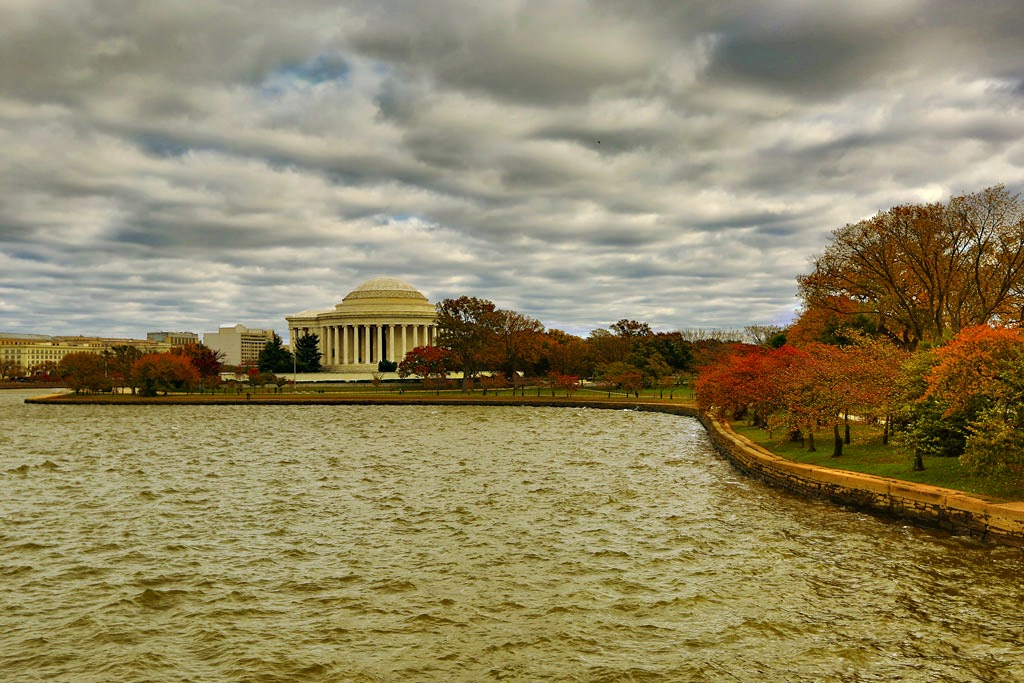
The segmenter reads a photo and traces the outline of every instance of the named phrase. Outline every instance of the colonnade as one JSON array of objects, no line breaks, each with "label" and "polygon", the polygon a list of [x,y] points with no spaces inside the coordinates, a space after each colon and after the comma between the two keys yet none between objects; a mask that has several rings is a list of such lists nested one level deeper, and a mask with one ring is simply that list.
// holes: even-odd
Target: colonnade
[{"label": "colonnade", "polygon": [[291,328],[291,339],[296,340],[306,333],[318,334],[320,341],[321,362],[325,366],[363,365],[375,365],[381,360],[401,361],[407,352],[418,346],[437,345],[437,326],[432,324],[365,323],[325,325],[318,328]]}]

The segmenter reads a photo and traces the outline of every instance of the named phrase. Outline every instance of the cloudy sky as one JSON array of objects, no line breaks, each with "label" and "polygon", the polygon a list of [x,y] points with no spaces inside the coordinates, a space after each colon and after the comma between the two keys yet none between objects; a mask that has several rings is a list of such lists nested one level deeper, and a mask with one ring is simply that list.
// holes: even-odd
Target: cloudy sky
[{"label": "cloudy sky", "polygon": [[237,323],[286,331],[283,317],[308,308],[330,308],[359,283],[376,276],[400,277],[434,300],[465,294],[485,298],[581,335],[625,317],[649,322],[655,329],[728,328],[789,321],[797,304],[794,284],[834,229],[900,203],[939,200],[999,183],[1024,191],[1024,4],[1015,0],[861,0],[857,2],[728,0],[520,0],[214,1],[0,0],[0,331],[137,336],[156,330],[210,331]]}]

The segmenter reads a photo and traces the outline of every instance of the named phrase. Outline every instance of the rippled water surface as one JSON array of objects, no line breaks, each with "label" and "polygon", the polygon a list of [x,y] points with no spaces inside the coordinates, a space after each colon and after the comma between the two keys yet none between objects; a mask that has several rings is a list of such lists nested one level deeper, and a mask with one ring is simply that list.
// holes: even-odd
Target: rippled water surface
[{"label": "rippled water surface", "polygon": [[745,479],[716,457],[699,423],[685,418],[627,411],[459,407],[109,407],[24,405],[25,392],[1,392],[0,408],[0,681],[986,681],[1024,681],[1024,561],[1019,550],[980,545],[790,497]]}]

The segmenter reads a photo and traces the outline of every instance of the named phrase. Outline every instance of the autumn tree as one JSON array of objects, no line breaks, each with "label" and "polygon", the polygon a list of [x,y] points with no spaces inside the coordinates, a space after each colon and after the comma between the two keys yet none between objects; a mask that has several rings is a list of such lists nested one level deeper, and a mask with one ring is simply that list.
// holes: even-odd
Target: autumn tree
[{"label": "autumn tree", "polygon": [[435,346],[419,346],[407,352],[405,356],[398,366],[398,373],[401,378],[407,378],[411,376],[417,376],[426,380],[444,380],[452,369],[452,356],[448,350]]},{"label": "autumn tree", "polygon": [[619,362],[625,362],[632,350],[632,338],[614,334],[608,330],[599,328],[591,331],[586,340],[590,350],[590,354],[596,367],[603,366]]},{"label": "autumn tree", "polygon": [[51,360],[47,360],[36,364],[29,368],[31,375],[49,380],[59,376],[58,369],[58,363]]},{"label": "autumn tree", "polygon": [[473,379],[494,357],[498,325],[495,306],[493,302],[473,297],[464,296],[456,299],[446,299],[436,304],[437,324],[439,328],[438,345],[449,352],[454,363],[462,370],[464,387],[470,387]]},{"label": "autumn tree", "polygon": [[139,389],[139,393],[144,396],[155,396],[159,390],[165,393],[171,391],[189,391],[200,382],[200,373],[186,356],[169,353],[150,353],[142,356],[134,363],[133,372],[134,380]]},{"label": "autumn tree", "polygon": [[648,323],[634,320],[625,319],[621,319],[610,326],[611,331],[618,336],[624,338],[633,339],[651,336],[653,333]]},{"label": "autumn tree", "polygon": [[878,332],[877,326],[868,315],[862,312],[858,303],[847,297],[831,296],[824,301],[812,306],[806,306],[800,310],[797,318],[785,333],[786,343],[799,347],[814,343],[822,343],[842,346],[850,344],[861,335],[876,336]]},{"label": "autumn tree", "polygon": [[777,411],[776,418],[799,429],[808,435],[809,441],[808,450],[815,451],[814,432],[818,426],[831,427],[833,432],[833,457],[842,456],[844,438],[840,431],[843,417],[855,403],[856,397],[853,387],[857,370],[849,361],[846,348],[820,344],[804,349],[804,354],[800,361],[787,366],[778,377],[781,410]]},{"label": "autumn tree", "polygon": [[171,353],[187,358],[198,372],[200,379],[200,391],[204,389],[204,384],[215,386],[219,380],[225,354],[220,351],[215,351],[200,342],[172,348]]},{"label": "autumn tree", "polygon": [[120,379],[120,387],[130,387],[133,394],[136,389],[133,374],[134,363],[143,355],[142,351],[135,346],[124,344],[122,345],[114,345],[110,349],[113,355],[110,361],[110,366],[115,377]]},{"label": "autumn tree", "polygon": [[104,361],[98,354],[87,352],[74,352],[65,355],[58,363],[58,373],[69,389],[76,393],[102,391],[109,391],[112,386],[109,374],[105,372]]},{"label": "autumn tree", "polygon": [[716,362],[704,366],[698,375],[695,385],[696,396],[701,409],[739,417],[749,414],[754,422],[761,426],[769,426],[769,418],[781,411],[784,405],[781,394],[783,372],[791,366],[804,361],[807,354],[789,346],[773,349],[745,344],[731,345],[729,353]]},{"label": "autumn tree", "polygon": [[601,378],[610,385],[618,388],[627,394],[633,394],[638,397],[640,391],[644,386],[644,380],[643,373],[634,366],[624,362],[616,362],[604,366],[601,371]]},{"label": "autumn tree", "polygon": [[543,376],[549,372],[556,372],[563,374],[581,376],[590,376],[593,371],[593,364],[590,353],[590,348],[584,339],[557,329],[550,329],[540,337],[541,350],[539,356],[539,362],[534,366],[542,371],[535,373]]},{"label": "autumn tree", "polygon": [[857,314],[868,315],[882,334],[912,350],[922,341],[939,341],[968,327],[993,321],[1006,322],[1020,320],[1024,301],[1024,207],[1018,195],[1011,195],[1000,185],[971,194],[955,197],[945,204],[901,205],[835,231],[825,252],[815,261],[813,273],[799,277],[800,295],[808,309],[828,308],[838,301],[855,302]]},{"label": "autumn tree", "polygon": [[15,379],[13,378],[21,377],[24,373],[20,362],[12,359],[5,359],[0,362],[0,380]]},{"label": "autumn tree", "polygon": [[883,419],[883,444],[888,444],[892,422],[904,403],[905,367],[912,355],[885,339],[860,334],[854,336],[850,345],[844,347],[851,402],[862,417]]},{"label": "autumn tree", "polygon": [[570,397],[582,387],[582,382],[578,376],[564,374],[556,372],[553,372],[548,375],[548,383],[554,392],[555,388],[566,392],[566,397]]},{"label": "autumn tree", "polygon": [[926,399],[935,399],[946,408],[942,417],[960,416],[967,424],[967,435],[961,460],[966,469],[983,474],[992,474],[1005,471],[1024,472],[1024,333],[1017,329],[976,326],[964,330],[947,345],[936,350],[937,363],[927,378]]},{"label": "autumn tree", "polygon": [[898,396],[897,409],[893,416],[893,432],[898,446],[912,453],[914,471],[924,470],[924,457],[958,457],[964,452],[968,431],[965,416],[961,414],[948,414],[948,404],[932,395],[928,395],[928,379],[938,362],[935,351],[931,349],[920,349],[909,356],[902,367],[897,386]]},{"label": "autumn tree", "polygon": [[509,378],[515,377],[523,366],[534,362],[539,356],[541,348],[541,336],[545,328],[538,320],[511,310],[496,309],[493,314],[494,337],[500,351],[502,367]]}]

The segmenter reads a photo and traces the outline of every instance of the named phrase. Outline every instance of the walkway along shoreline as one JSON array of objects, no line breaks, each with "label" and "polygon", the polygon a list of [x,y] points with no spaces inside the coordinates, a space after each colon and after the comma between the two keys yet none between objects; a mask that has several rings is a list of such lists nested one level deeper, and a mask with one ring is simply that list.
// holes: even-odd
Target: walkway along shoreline
[{"label": "walkway along shoreline", "polygon": [[706,429],[717,451],[739,471],[766,484],[808,497],[823,499],[844,506],[1006,545],[1024,547],[1024,502],[992,503],[956,490],[791,461],[776,455],[733,431],[728,423],[698,410],[695,404],[675,404],[622,400],[610,401],[563,398],[454,396],[444,397],[417,396],[347,397],[318,395],[304,396],[261,395],[251,397],[197,397],[179,396],[131,399],[61,394],[26,399],[26,403],[42,404],[179,405],[460,405],[566,407],[660,412],[697,418]]}]

